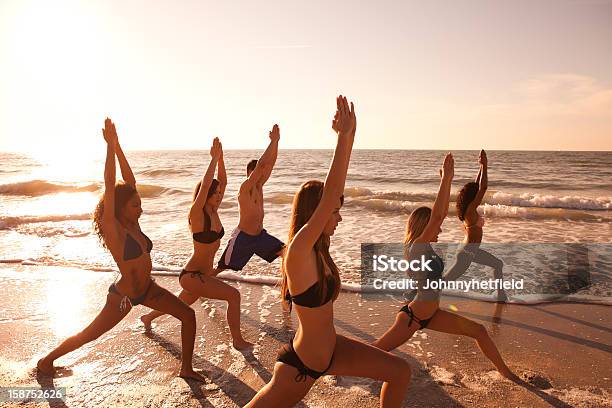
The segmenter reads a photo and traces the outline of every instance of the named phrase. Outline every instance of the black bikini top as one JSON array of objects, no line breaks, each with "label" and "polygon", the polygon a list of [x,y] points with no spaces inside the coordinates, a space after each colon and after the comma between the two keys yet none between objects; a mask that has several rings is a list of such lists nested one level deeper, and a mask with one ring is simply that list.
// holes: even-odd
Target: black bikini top
[{"label": "black bikini top", "polygon": [[420,246],[418,251],[412,254],[409,258],[409,260],[420,260],[423,254],[426,260],[432,260],[429,264],[430,271],[421,271],[426,273],[426,279],[433,280],[438,280],[442,278],[444,269],[444,263],[441,257],[438,255],[430,244],[414,244]]},{"label": "black bikini top", "polygon": [[[140,257],[143,253],[142,249],[139,243],[133,238],[129,232],[126,235],[126,239],[125,241],[123,259],[127,261]],[[147,253],[151,252],[153,245],[151,240],[141,231],[141,233],[145,238],[147,245]]]},{"label": "black bikini top", "polygon": [[444,263],[440,256],[432,249],[426,253],[427,258],[432,260],[430,266],[433,271],[429,271],[429,279],[434,280],[438,280],[442,278],[444,269]]},{"label": "black bikini top", "polygon": [[318,281],[302,293],[292,297],[288,292],[285,298],[289,303],[289,304],[294,303],[301,306],[312,308],[318,307],[327,304],[332,298],[336,288],[336,281],[333,275],[327,275],[327,292],[323,298],[321,298],[321,286]]},{"label": "black bikini top", "polygon": [[211,223],[209,215],[204,211],[204,230],[200,232],[193,233],[193,239],[198,242],[210,244],[220,239],[224,236],[224,230],[223,226],[219,232],[210,230],[210,225]]}]

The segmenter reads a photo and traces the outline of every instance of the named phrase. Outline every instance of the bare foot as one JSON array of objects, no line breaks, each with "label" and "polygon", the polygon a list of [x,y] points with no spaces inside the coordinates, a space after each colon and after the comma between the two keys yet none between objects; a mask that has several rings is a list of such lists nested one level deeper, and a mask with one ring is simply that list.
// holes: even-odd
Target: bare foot
[{"label": "bare foot", "polygon": [[508,369],[507,371],[503,372],[500,371],[500,374],[507,379],[513,382],[517,383],[521,382],[521,380],[518,376]]},{"label": "bare foot", "polygon": [[141,322],[143,323],[145,328],[145,332],[150,332],[151,330],[151,319],[146,315],[144,315],[140,317]]},{"label": "bare foot", "polygon": [[53,376],[55,372],[55,369],[53,365],[53,362],[48,362],[43,358],[39,360],[38,359],[37,366],[38,370],[43,374],[50,376]]},{"label": "bare foot", "polygon": [[187,369],[183,370],[179,373],[179,377],[186,379],[190,379],[201,382],[206,382],[206,378],[202,375],[191,368],[192,369]]},{"label": "bare foot", "polygon": [[243,339],[241,339],[241,340],[233,342],[233,346],[236,350],[243,351],[254,348],[254,344],[247,341]]}]

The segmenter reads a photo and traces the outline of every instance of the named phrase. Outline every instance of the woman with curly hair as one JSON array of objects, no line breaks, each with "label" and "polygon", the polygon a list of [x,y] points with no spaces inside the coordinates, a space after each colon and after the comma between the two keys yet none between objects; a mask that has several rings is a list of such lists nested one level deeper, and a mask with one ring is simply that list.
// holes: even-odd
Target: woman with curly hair
[{"label": "woman with curly hair", "polygon": [[[483,235],[484,219],[477,210],[483,199],[487,189],[488,178],[487,173],[487,157],[485,151],[481,150],[479,158],[480,169],[475,182],[470,182],[464,185],[457,196],[456,205],[457,215],[460,221],[462,221],[465,235],[465,239],[457,255],[456,260],[444,277],[445,280],[455,280],[465,273],[472,262],[492,267],[494,271],[494,278],[501,280],[503,277],[503,262],[498,258],[480,247]],[[500,288],[497,295],[498,301],[502,302],[507,300],[507,296],[504,290]]]},{"label": "woman with curly hair", "polygon": [[[152,264],[150,254],[153,245],[150,239],[140,230],[139,219],[142,213],[141,200],[136,188],[136,180],[118,141],[118,137],[114,123],[107,117],[103,131],[103,135],[107,145],[107,151],[104,174],[105,190],[95,210],[93,220],[95,230],[103,246],[111,252],[122,278],[110,285],[104,307],[91,323],[80,332],[66,339],[46,356],[38,361],[37,367],[44,374],[53,375],[55,371],[53,364],[56,359],[71,352],[96,339],[113,328],[128,314],[132,307],[140,304],[172,315],[181,321],[182,363],[179,376],[205,382],[204,377],[193,369],[192,364],[196,325],[195,312],[170,292],[156,284],[151,277]],[[115,157],[119,162],[124,183],[116,183],[116,170]]]}]

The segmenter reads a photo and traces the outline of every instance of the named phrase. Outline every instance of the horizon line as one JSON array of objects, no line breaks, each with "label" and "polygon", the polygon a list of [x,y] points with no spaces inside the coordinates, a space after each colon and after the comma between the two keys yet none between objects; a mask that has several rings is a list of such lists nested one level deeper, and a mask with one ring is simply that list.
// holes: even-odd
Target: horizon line
[{"label": "horizon line", "polygon": [[[413,148],[353,148],[352,151],[428,151],[451,152],[477,152],[482,149],[451,149]],[[483,149],[488,152],[541,152],[594,153],[612,153],[612,150],[571,150],[557,149],[553,150],[541,149]],[[149,149],[123,149],[127,152],[162,152],[166,151],[170,152],[189,151],[208,151],[210,148],[171,148]],[[279,148],[278,151],[334,151],[334,148]],[[224,151],[263,151],[265,148],[232,148],[224,149]],[[0,150],[0,153],[34,154],[36,152],[20,150]]]}]

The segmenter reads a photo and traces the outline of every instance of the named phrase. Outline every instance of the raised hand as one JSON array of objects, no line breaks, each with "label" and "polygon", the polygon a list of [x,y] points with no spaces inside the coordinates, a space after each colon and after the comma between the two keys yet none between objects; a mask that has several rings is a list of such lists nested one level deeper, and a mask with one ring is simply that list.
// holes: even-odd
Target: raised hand
[{"label": "raised hand", "polygon": [[442,168],[441,167],[439,171],[441,179],[442,178],[452,179],[454,176],[454,159],[451,153],[448,153],[445,157]]},{"label": "raised hand", "polygon": [[106,118],[105,121],[105,126],[102,130],[104,139],[105,139],[106,143],[112,145],[114,148],[118,142],[118,138],[115,126],[113,122],[112,122],[110,118]]},{"label": "raised hand", "polygon": [[210,154],[213,159],[219,159],[222,153],[221,144],[218,137],[214,137],[213,143],[210,150]]},{"label": "raised hand", "polygon": [[[223,159],[223,151],[222,144],[219,140],[219,150],[220,152],[219,159]],[[218,138],[217,139],[218,141]]]},{"label": "raised hand", "polygon": [[337,97],[337,109],[336,113],[332,122],[332,129],[339,135],[352,135],[356,128],[356,118],[355,113],[354,106],[352,102],[350,104],[350,108],[346,97],[341,95]]},{"label": "raised hand", "polygon": [[272,129],[269,133],[269,137],[271,141],[275,141],[275,142],[279,141],[280,137],[280,133],[279,126],[276,124],[275,124]]},{"label": "raised hand", "polygon": [[480,151],[479,160],[479,164],[485,166],[487,166],[488,161],[486,153],[484,150],[482,150]]}]

